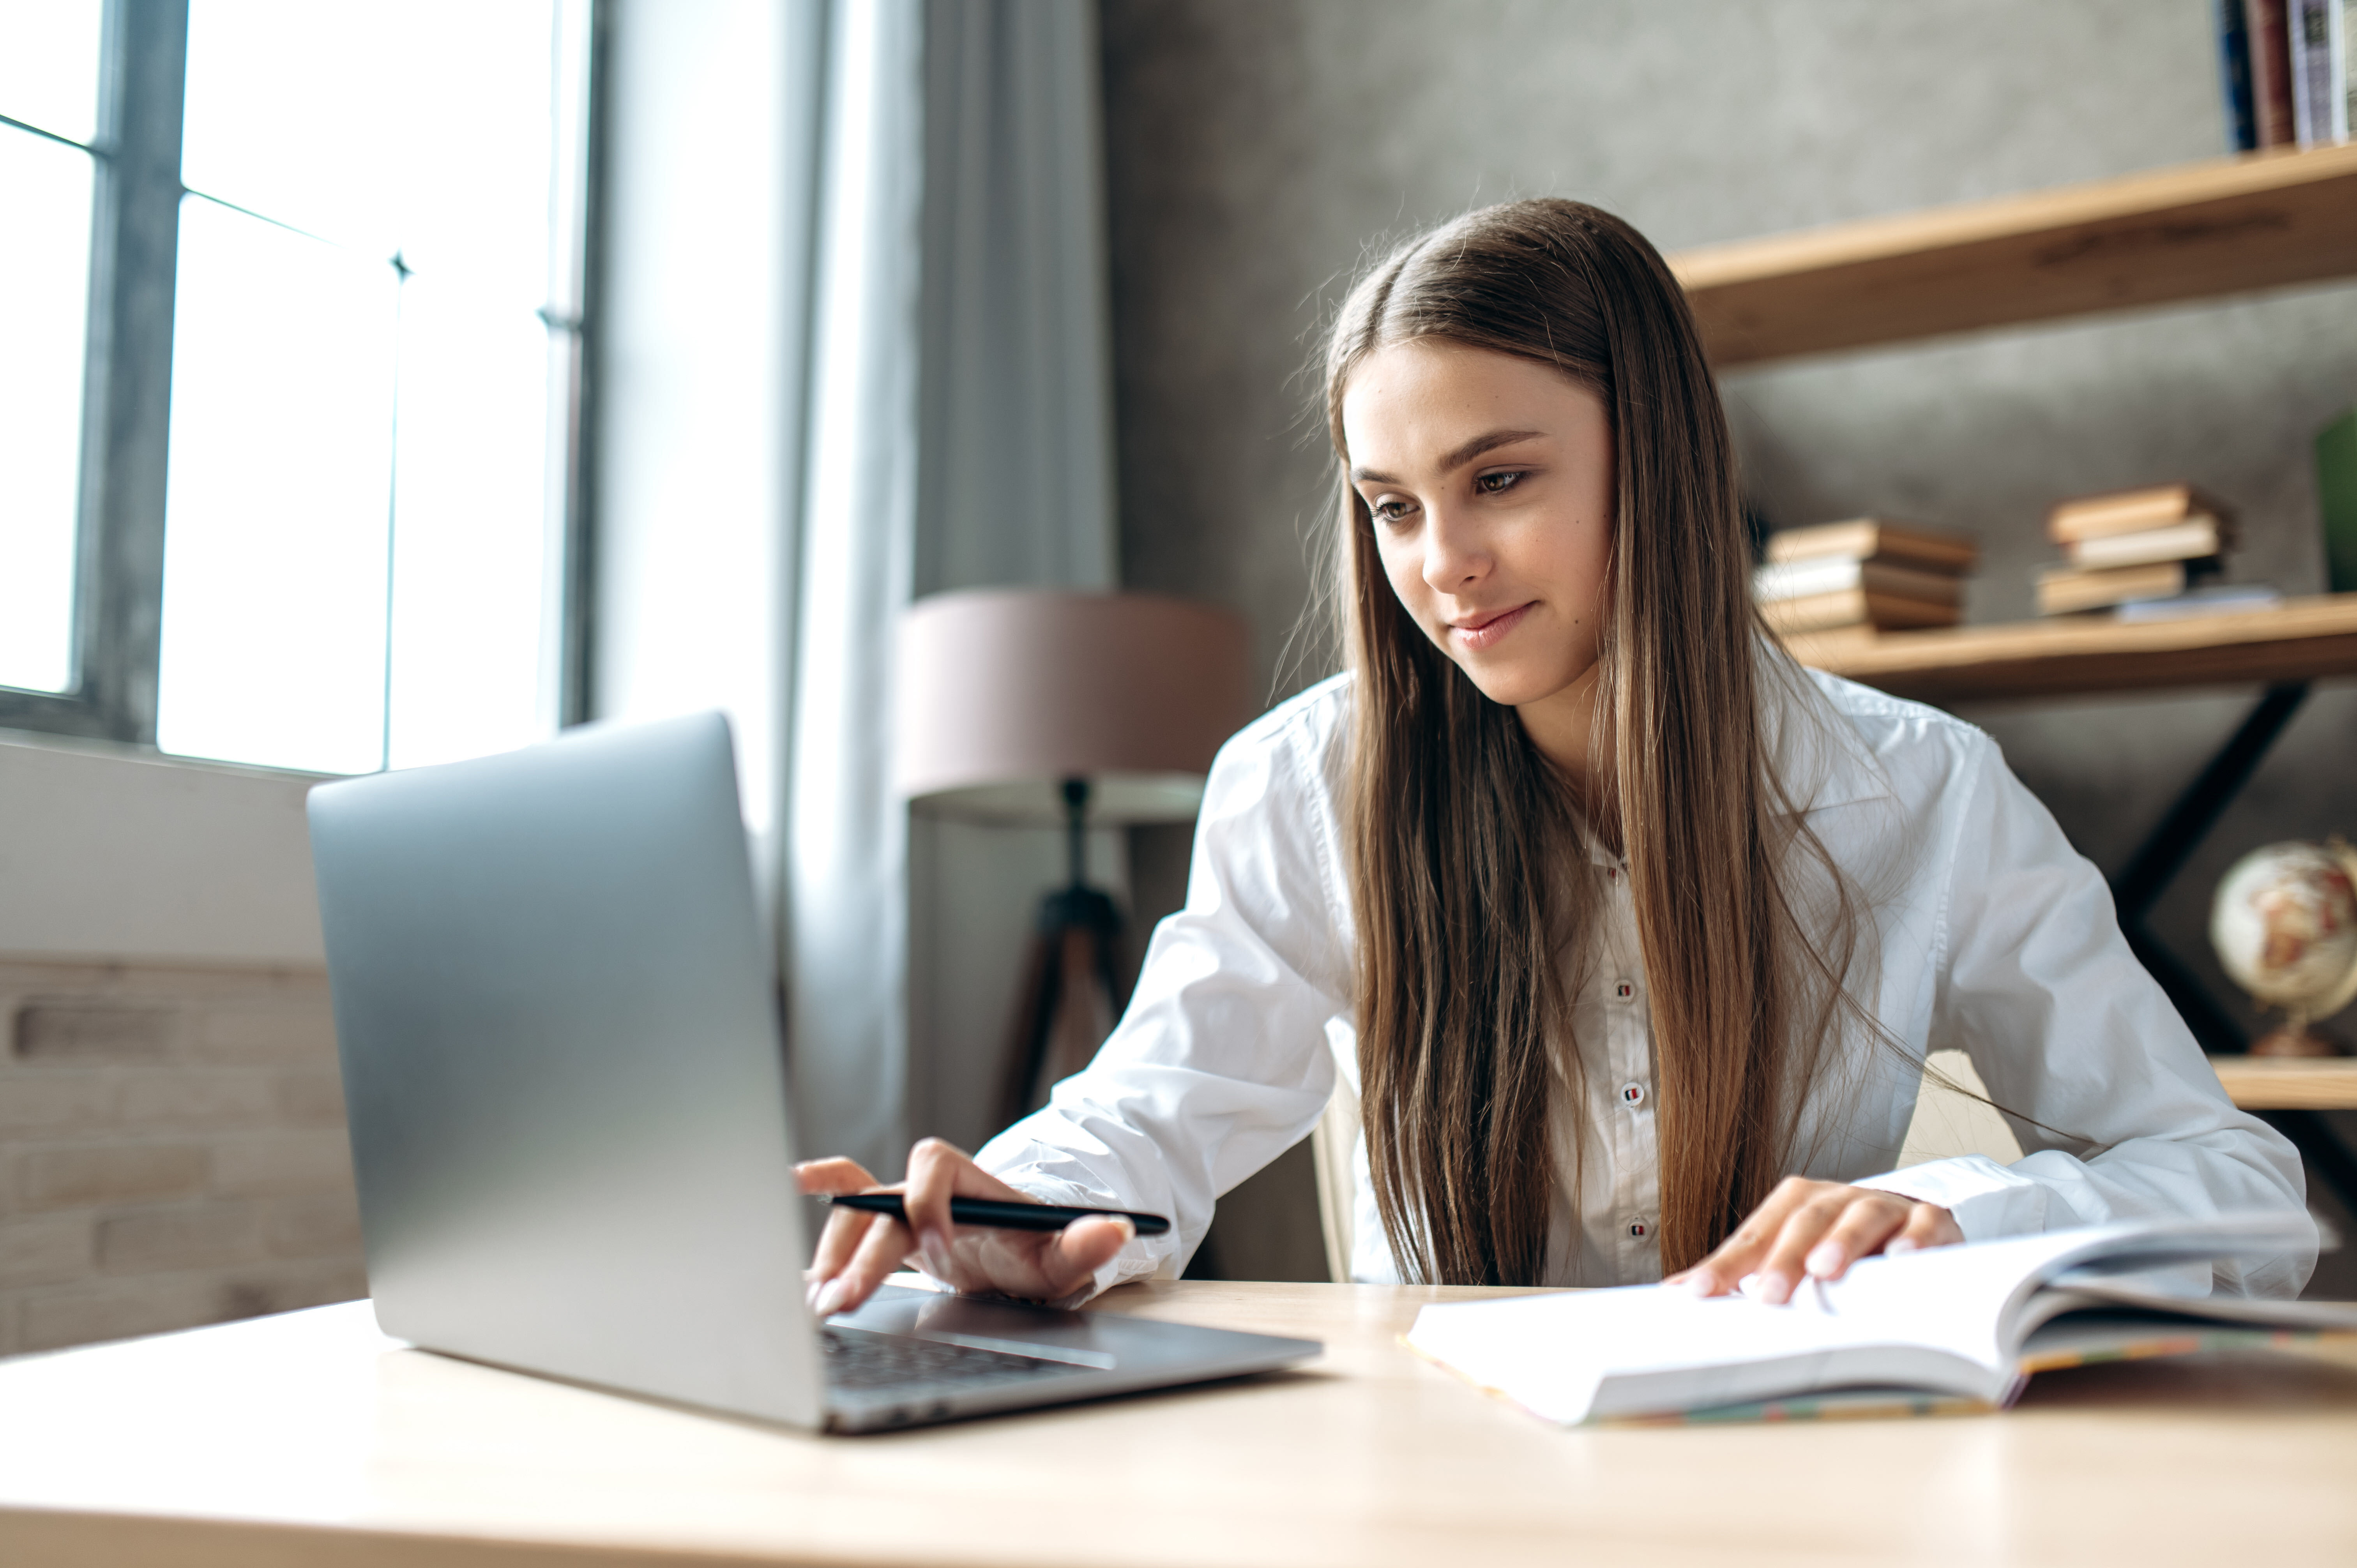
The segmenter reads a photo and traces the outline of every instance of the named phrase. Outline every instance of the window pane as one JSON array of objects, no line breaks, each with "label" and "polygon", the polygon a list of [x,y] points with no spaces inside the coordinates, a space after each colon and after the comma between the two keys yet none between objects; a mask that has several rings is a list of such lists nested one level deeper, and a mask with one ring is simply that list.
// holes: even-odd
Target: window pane
[{"label": "window pane", "polygon": [[[586,9],[575,0],[431,0],[320,6],[308,0],[195,0],[191,11],[183,174],[188,188],[340,244],[353,256],[401,259],[397,419],[393,420],[390,651],[365,677],[391,762],[404,766],[510,749],[554,731],[563,477],[552,471],[552,410],[563,406],[542,306],[569,271],[573,238],[554,222],[560,157],[579,158],[580,83],[558,79],[565,61],[579,70]],[[190,748],[190,730],[167,717],[196,699],[167,684],[166,746]],[[381,519],[371,581],[382,628],[386,542]],[[268,757],[209,740],[207,754],[279,762],[289,741]],[[340,602],[357,591],[339,582],[325,590]]]},{"label": "window pane", "polygon": [[436,0],[320,5],[315,0],[197,0],[191,10],[182,176],[188,188],[306,231],[386,256],[397,251],[420,272],[464,268],[477,285],[520,291],[528,307],[542,303],[549,230],[555,9],[552,4]]},{"label": "window pane", "polygon": [[329,772],[366,771],[382,764],[385,604],[397,282],[393,268],[192,198],[182,205],[170,442],[158,739],[167,751]]},{"label": "window pane", "polygon": [[396,186],[396,156],[404,128],[393,5],[349,0],[196,0],[190,6],[181,176],[187,187],[297,228],[389,257],[399,245],[388,191]]},{"label": "window pane", "polygon": [[545,736],[553,728],[554,650],[544,647],[545,631],[555,624],[554,607],[544,603],[561,546],[546,505],[551,409],[548,332],[535,316],[421,272],[404,287],[393,618],[391,767],[416,766],[510,749]]},{"label": "window pane", "polygon": [[66,691],[74,680],[71,643],[93,171],[90,155],[11,129],[0,126],[0,685],[47,691]]},{"label": "window pane", "polygon": [[[404,255],[420,274],[462,273],[471,288],[506,297],[528,310],[544,303],[552,238],[551,206],[555,144],[553,89],[556,38],[555,7],[546,2],[485,6],[477,0],[414,0],[399,8],[407,119],[400,164],[399,218]],[[464,51],[448,48],[447,39],[462,36],[468,41]]]},{"label": "window pane", "polygon": [[0,113],[86,145],[95,140],[103,0],[0,0]]}]

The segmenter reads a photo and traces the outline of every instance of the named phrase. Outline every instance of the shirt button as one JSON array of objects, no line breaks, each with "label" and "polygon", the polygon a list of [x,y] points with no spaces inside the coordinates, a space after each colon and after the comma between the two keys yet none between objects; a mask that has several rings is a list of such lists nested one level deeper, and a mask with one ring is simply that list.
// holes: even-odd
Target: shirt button
[{"label": "shirt button", "polygon": [[1613,988],[1613,996],[1617,1001],[1627,1002],[1633,998],[1635,992],[1633,983],[1625,980],[1615,982]]},{"label": "shirt button", "polygon": [[1631,1082],[1622,1086],[1620,1094],[1624,1103],[1633,1108],[1640,1106],[1645,1101],[1646,1090],[1641,1084]]},{"label": "shirt button", "polygon": [[1650,1228],[1647,1222],[1641,1219],[1631,1222],[1629,1228],[1630,1233],[1632,1238],[1642,1239],[1649,1234]]}]

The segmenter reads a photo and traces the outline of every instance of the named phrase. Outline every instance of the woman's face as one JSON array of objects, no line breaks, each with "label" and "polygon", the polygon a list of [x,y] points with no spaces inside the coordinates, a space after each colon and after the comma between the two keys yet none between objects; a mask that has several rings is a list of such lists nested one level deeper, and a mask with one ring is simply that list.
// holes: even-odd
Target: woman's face
[{"label": "woman's face", "polygon": [[1600,398],[1559,372],[1532,360],[1436,338],[1402,342],[1370,354],[1351,375],[1341,406],[1351,483],[1369,509],[1381,559],[1394,594],[1425,633],[1493,701],[1518,708],[1542,746],[1565,715],[1548,710],[1587,707],[1600,645],[1616,494],[1615,447],[1609,414]]}]

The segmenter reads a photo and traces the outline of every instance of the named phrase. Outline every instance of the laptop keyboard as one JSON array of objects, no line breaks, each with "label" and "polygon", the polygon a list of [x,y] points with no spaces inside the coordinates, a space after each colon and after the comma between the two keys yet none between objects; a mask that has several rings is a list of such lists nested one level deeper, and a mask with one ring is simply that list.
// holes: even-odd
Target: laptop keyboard
[{"label": "laptop keyboard", "polygon": [[963,1390],[1076,1370],[1071,1364],[926,1339],[827,1326],[821,1328],[826,1380],[831,1387],[847,1391],[891,1390],[913,1395],[936,1390]]}]

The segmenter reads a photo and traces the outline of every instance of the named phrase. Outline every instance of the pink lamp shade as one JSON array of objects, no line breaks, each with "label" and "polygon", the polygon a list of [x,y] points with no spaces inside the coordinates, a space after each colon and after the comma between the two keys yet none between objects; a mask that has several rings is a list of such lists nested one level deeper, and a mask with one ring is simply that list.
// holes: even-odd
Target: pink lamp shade
[{"label": "pink lamp shade", "polygon": [[1061,781],[1082,778],[1092,785],[1089,817],[1101,823],[1189,821],[1200,805],[1204,777],[1218,747],[1251,716],[1247,629],[1239,618],[1200,604],[1154,596],[985,588],[930,596],[905,611],[899,630],[893,761],[897,790],[929,813],[978,822],[1050,824],[1065,820]]}]

